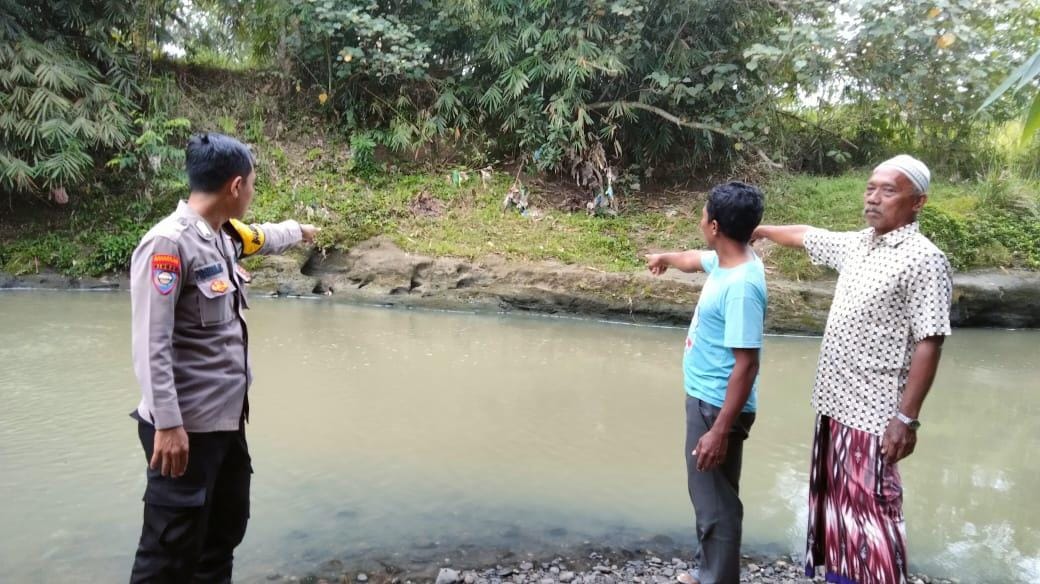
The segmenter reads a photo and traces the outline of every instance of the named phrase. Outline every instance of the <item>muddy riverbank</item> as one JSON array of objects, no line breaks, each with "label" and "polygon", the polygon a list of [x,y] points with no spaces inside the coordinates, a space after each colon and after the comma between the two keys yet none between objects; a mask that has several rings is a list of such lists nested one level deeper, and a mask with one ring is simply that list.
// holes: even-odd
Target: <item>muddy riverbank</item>
[{"label": "muddy riverbank", "polygon": [[[607,272],[586,267],[549,262],[515,263],[491,255],[478,262],[445,257],[431,257],[403,252],[386,238],[374,238],[346,251],[327,254],[301,249],[289,255],[265,258],[253,267],[252,294],[288,296],[323,296],[337,301],[439,309],[543,313],[652,324],[686,325],[704,281],[704,275],[670,272],[659,278],[644,272]],[[1040,272],[992,270],[956,274],[952,316],[955,327],[1040,328]],[[770,303],[766,326],[770,332],[814,334],[822,332],[834,290],[834,281],[797,281],[769,277]],[[52,272],[16,276],[0,273],[0,288],[127,289],[125,274],[96,278],[71,278]]]}]

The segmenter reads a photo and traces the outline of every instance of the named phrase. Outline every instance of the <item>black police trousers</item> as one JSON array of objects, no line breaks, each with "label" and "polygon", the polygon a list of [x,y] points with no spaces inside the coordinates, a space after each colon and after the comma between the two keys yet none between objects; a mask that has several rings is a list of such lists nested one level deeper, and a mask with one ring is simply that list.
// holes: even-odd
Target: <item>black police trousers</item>
[{"label": "black police trousers", "polygon": [[[249,491],[252,470],[243,425],[239,431],[189,433],[189,461],[185,474],[178,478],[162,477],[159,470],[147,469],[147,483],[144,499],[143,527],[130,579],[130,583],[229,583],[232,578],[233,551],[244,537],[249,516]],[[155,429],[149,424],[140,421],[138,431],[146,460],[150,460],[153,452]]]}]

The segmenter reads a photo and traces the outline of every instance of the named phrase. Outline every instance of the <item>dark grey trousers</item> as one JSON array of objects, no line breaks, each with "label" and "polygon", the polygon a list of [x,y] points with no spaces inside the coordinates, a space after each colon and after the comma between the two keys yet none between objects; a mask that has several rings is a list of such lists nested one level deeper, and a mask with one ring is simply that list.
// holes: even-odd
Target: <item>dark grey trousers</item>
[{"label": "dark grey trousers", "polygon": [[708,472],[698,472],[695,458],[692,453],[701,437],[711,428],[720,412],[719,408],[687,395],[686,404],[686,417],[687,427],[685,449],[689,495],[695,511],[699,548],[696,555],[699,565],[698,579],[703,584],[738,584],[740,580],[740,551],[742,531],[743,505],[739,498],[739,482],[741,471],[743,444],[755,419],[755,413],[741,413],[730,430],[727,456],[722,465]]}]

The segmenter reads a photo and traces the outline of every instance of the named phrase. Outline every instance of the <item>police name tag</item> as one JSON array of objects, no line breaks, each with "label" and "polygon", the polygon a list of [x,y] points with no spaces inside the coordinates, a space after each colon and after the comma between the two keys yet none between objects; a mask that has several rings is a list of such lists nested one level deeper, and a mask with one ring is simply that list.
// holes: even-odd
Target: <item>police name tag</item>
[{"label": "police name tag", "polygon": [[194,271],[195,280],[201,282],[223,273],[223,264],[219,262],[199,268]]}]

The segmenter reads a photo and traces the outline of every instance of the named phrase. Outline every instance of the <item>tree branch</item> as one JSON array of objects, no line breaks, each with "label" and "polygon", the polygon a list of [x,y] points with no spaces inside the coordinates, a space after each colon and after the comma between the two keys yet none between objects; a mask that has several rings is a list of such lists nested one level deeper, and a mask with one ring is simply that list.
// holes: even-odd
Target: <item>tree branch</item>
[{"label": "tree branch", "polygon": [[685,18],[677,30],[676,33],[665,52],[665,55],[670,55],[675,45],[678,41],[684,31],[688,21]]},{"label": "tree branch", "polygon": [[[599,102],[586,105],[586,109],[590,110],[610,108],[616,105],[647,111],[679,126],[712,132],[739,141],[743,141],[740,136],[722,127],[685,120],[661,108],[640,102],[624,101],[616,101],[612,102]],[[760,148],[754,147],[757,153],[765,163],[776,168],[783,167],[774,161]]]},{"label": "tree branch", "polygon": [[779,109],[774,109],[775,112],[779,114],[804,124],[809,125],[824,133],[832,135],[848,146],[855,150],[859,150],[858,146],[846,139],[839,134],[822,126],[819,123],[804,119],[792,113]]}]

